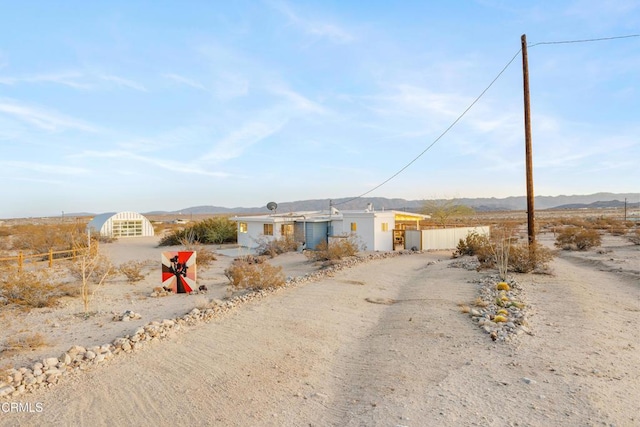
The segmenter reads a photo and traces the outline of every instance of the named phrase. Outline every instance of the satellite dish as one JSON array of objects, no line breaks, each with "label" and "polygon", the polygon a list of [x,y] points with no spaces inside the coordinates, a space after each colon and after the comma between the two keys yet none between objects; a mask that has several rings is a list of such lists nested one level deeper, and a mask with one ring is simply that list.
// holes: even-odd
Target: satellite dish
[{"label": "satellite dish", "polygon": [[275,202],[269,202],[266,206],[267,208],[275,213],[275,212],[277,208],[277,203]]}]

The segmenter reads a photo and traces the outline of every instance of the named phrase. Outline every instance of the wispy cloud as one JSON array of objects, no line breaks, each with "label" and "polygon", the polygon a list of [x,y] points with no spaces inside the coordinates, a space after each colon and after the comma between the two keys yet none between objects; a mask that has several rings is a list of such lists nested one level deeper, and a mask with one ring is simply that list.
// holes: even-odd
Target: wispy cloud
[{"label": "wispy cloud", "polygon": [[205,86],[199,82],[193,79],[188,78],[180,75],[171,73],[167,73],[162,75],[162,77],[169,79],[181,84],[197,89],[206,91],[207,90]]},{"label": "wispy cloud", "polygon": [[117,76],[113,75],[107,75],[103,74],[99,76],[99,78],[106,81],[110,81],[116,83],[117,85],[125,87],[144,92],[148,91],[144,86],[134,81]]},{"label": "wispy cloud", "polygon": [[202,175],[216,177],[227,177],[231,175],[225,172],[211,171],[203,168],[197,164],[180,162],[173,159],[166,160],[157,158],[147,155],[134,154],[129,151],[121,150],[99,151],[91,150],[87,150],[80,153],[69,156],[69,158],[99,158],[106,159],[110,158],[122,160],[123,159],[128,159],[152,165],[156,167],[174,172],[179,172],[184,175],[185,174]]},{"label": "wispy cloud", "polygon": [[31,162],[19,161],[0,161],[0,166],[4,169],[12,169],[17,171],[24,170],[35,172],[56,174],[63,175],[81,175],[91,172],[84,168],[71,167],[60,165],[54,165]]},{"label": "wispy cloud", "polygon": [[272,119],[255,120],[247,123],[241,128],[233,132],[216,144],[215,148],[202,157],[203,160],[219,162],[239,157],[250,147],[273,135],[282,129],[289,120],[285,117],[271,118]]},{"label": "wispy cloud", "polygon": [[80,130],[90,132],[94,132],[97,130],[94,127],[80,120],[69,117],[53,111],[31,106],[27,106],[11,100],[4,99],[0,99],[0,114],[6,114],[44,130],[54,132],[70,129]]},{"label": "wispy cloud", "polygon": [[321,105],[288,88],[281,86],[273,86],[267,89],[274,94],[283,97],[293,104],[296,110],[303,112],[322,114],[327,113],[327,110]]},{"label": "wispy cloud", "polygon": [[85,77],[83,73],[72,71],[67,72],[41,74],[22,76],[18,77],[0,76],[0,84],[9,85],[14,85],[22,83],[50,83],[64,85],[76,89],[90,89],[92,86],[85,81],[82,81]]},{"label": "wispy cloud", "polygon": [[268,3],[287,18],[290,24],[307,34],[321,38],[327,39],[335,43],[344,44],[354,41],[354,37],[351,33],[335,24],[312,19],[304,18],[293,10],[287,2],[283,1],[272,1]]}]

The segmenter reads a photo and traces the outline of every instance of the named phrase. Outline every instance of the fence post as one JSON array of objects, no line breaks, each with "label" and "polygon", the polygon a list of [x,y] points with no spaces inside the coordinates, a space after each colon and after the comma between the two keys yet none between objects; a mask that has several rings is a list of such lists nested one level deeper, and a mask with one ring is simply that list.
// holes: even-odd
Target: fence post
[{"label": "fence post", "polygon": [[49,267],[50,269],[53,265],[53,250],[51,247],[49,250]]},{"label": "fence post", "polygon": [[18,269],[19,273],[22,273],[23,269],[23,262],[24,256],[23,258],[23,253],[21,250],[18,255]]}]

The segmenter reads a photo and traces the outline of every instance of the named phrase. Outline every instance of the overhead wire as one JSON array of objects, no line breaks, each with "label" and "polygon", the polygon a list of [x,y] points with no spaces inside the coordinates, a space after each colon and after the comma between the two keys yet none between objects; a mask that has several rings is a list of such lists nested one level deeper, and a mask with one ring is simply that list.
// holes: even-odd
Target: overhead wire
[{"label": "overhead wire", "polygon": [[[337,203],[332,203],[332,207],[348,203],[363,197],[371,193],[392,180],[403,172],[419,159],[447,134],[487,92],[513,62],[523,49],[519,49],[489,84],[473,101],[438,137],[420,153],[404,166],[384,181],[371,189],[359,195]],[[627,35],[599,38],[558,41],[540,42],[532,44],[527,44],[527,47],[534,47],[540,45],[584,43],[640,37],[640,33]]]}]

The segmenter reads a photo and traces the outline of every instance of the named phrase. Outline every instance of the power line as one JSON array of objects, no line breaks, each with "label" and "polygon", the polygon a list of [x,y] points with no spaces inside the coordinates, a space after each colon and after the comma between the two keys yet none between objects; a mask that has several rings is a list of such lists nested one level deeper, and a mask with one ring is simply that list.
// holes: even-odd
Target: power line
[{"label": "power line", "polygon": [[[458,123],[466,114],[484,95],[501,76],[512,63],[523,49],[519,49],[492,81],[456,119],[429,145],[419,154],[403,167],[384,181],[371,189],[360,195],[332,205],[333,206],[341,205],[363,197],[381,187],[396,177],[407,169],[428,151]],[[533,44],[527,44],[527,48],[542,45],[584,43],[640,37],[640,34],[629,34],[631,35],[614,36],[601,38],[558,41],[540,42]]]},{"label": "power line", "polygon": [[628,35],[618,36],[599,38],[589,39],[583,39],[562,41],[558,41],[540,42],[528,45],[528,47],[532,47],[540,45],[566,44],[579,43],[587,43],[592,42],[613,40],[637,37],[640,37],[640,34],[632,34]]},{"label": "power line", "polygon": [[520,53],[521,49],[514,54],[514,55],[508,63],[503,68],[491,82],[455,120],[428,146],[419,154],[403,167],[387,179],[373,188],[360,195],[334,205],[339,205],[350,202],[359,198],[361,198],[383,186],[404,171],[414,163],[429,150],[443,137],[447,134],[486,93],[506,70]]}]

